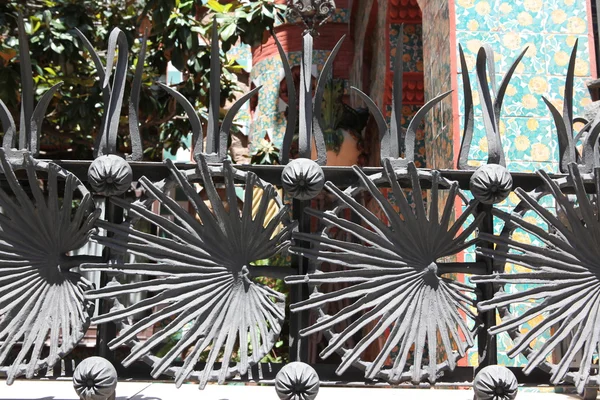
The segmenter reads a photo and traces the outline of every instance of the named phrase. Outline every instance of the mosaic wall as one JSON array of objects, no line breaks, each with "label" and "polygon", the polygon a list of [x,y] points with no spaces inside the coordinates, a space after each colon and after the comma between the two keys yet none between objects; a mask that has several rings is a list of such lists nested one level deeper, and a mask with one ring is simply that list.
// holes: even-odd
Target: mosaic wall
[{"label": "mosaic wall", "polygon": [[[591,78],[590,57],[590,43],[588,37],[588,23],[585,0],[558,0],[550,2],[539,0],[527,0],[520,2],[493,0],[456,0],[456,39],[464,48],[470,75],[473,82],[476,53],[482,43],[492,43],[495,53],[495,63],[499,81],[517,55],[527,46],[528,50],[508,88],[503,113],[501,129],[508,166],[511,171],[557,170],[558,150],[550,113],[540,96],[547,96],[558,109],[562,111],[562,95],[568,60],[575,41],[579,40],[577,56],[574,107],[574,115],[583,115],[584,106],[590,102],[584,82]],[[484,136],[478,94],[474,92],[475,110],[475,134],[471,154],[472,159],[481,161],[487,159],[487,142]],[[462,117],[462,82],[459,78],[459,109]]]},{"label": "mosaic wall", "polygon": [[[416,0],[396,0],[390,2],[387,9],[388,37],[388,56],[385,67],[387,75],[384,96],[385,114],[389,122],[391,114],[393,79],[393,63],[396,56],[396,51],[400,37],[400,30],[403,24],[403,50],[402,59],[404,71],[403,78],[403,90],[401,124],[406,129],[413,116],[424,103],[425,97],[423,78],[424,67],[423,56],[423,37],[422,16]],[[417,131],[415,147],[415,166],[420,167],[427,167],[426,139],[424,126],[422,124]]]},{"label": "mosaic wall", "polygon": [[[465,53],[471,81],[475,85],[475,63],[477,50],[484,43],[491,43],[495,53],[496,80],[500,81],[514,60],[524,48],[529,47],[526,55],[517,68],[506,93],[500,126],[501,134],[508,167],[511,171],[530,172],[540,169],[555,173],[558,169],[558,148],[554,125],[549,112],[541,97],[546,96],[558,109],[562,110],[565,76],[570,54],[575,42],[579,40],[575,72],[574,115],[583,115],[584,107],[591,102],[584,82],[592,77],[587,10],[585,0],[558,0],[550,2],[539,0],[512,1],[492,0],[457,0],[455,6],[456,20],[456,42],[462,44]],[[475,120],[475,132],[470,154],[473,166],[479,165],[487,159],[487,144],[476,85],[474,86]],[[499,335],[497,341],[499,350],[498,362],[505,365],[522,366],[527,361],[521,356],[511,360],[504,353],[514,345],[507,335]],[[463,111],[462,80],[459,69],[458,82],[458,106],[461,133],[463,128]],[[513,194],[498,207],[510,212],[518,203],[519,199]],[[530,244],[537,239],[524,232],[518,231],[512,234],[516,240]],[[531,304],[516,304],[512,311],[518,313],[525,312]],[[469,364],[477,366],[477,350],[473,349],[469,354]],[[502,229],[502,221],[495,221],[495,233],[499,234]],[[465,261],[473,261],[475,257],[472,251],[465,254]],[[507,270],[520,271],[524,268],[517,265],[508,265]],[[539,335],[537,347],[548,339],[548,335]],[[523,329],[530,329],[537,324],[538,320],[531,320]],[[545,207],[555,213],[554,204],[549,200]],[[531,215],[531,222],[541,225],[540,221]],[[515,287],[506,287],[507,292],[514,291]]]},{"label": "mosaic wall", "polygon": [[[401,123],[404,128],[407,128],[414,115],[424,103],[423,64],[422,25],[414,23],[412,24],[404,24],[404,31],[403,40],[404,44],[403,53],[404,72],[403,81],[403,91]],[[393,76],[392,71],[396,48],[400,32],[400,25],[397,23],[392,23],[389,30],[390,50],[390,59],[387,66],[388,75],[384,100],[385,108],[385,115],[389,123],[391,114]],[[426,137],[423,124],[417,131],[415,147],[415,165],[418,167],[427,167]]]}]

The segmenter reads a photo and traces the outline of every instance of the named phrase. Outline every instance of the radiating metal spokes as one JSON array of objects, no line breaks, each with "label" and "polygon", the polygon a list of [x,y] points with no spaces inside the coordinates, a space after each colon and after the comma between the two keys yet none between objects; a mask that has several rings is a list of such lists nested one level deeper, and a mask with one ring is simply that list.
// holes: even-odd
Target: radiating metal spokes
[{"label": "radiating metal spokes", "polygon": [[[142,204],[113,199],[116,204],[126,209],[132,218],[140,218],[158,227],[166,235],[157,236],[142,232],[131,223],[115,224],[102,221],[98,225],[113,233],[114,237],[94,236],[95,241],[117,251],[142,256],[147,262],[100,264],[88,264],[84,269],[120,272],[127,275],[143,274],[156,277],[148,281],[110,286],[88,292],[85,296],[90,299],[103,299],[144,291],[152,294],[145,299],[128,307],[117,309],[93,319],[97,323],[121,320],[143,311],[158,310],[124,329],[119,336],[108,344],[111,348],[134,343],[137,334],[161,321],[166,325],[146,341],[135,345],[123,364],[127,366],[138,360],[150,360],[153,366],[152,375],[157,377],[164,373],[174,375],[178,386],[191,377],[199,380],[201,388],[214,377],[221,383],[236,373],[245,374],[250,366],[256,364],[270,351],[278,336],[284,319],[285,296],[253,280],[258,273],[254,262],[272,257],[287,248],[293,224],[288,222],[288,213],[274,187],[259,180],[254,173],[241,174],[226,161],[221,167],[209,166],[201,153],[198,157],[197,180],[208,200],[202,198],[191,178],[167,161],[173,184],[182,190],[193,209],[192,213],[162,191],[159,186],[142,177],[141,183],[149,195],[173,216],[173,220],[155,214]],[[153,355],[166,340],[186,326],[181,338],[162,358]],[[236,193],[236,179],[245,189],[243,199],[239,199]],[[186,353],[182,367],[173,367],[173,363],[182,353]],[[217,177],[224,179],[224,191],[220,191],[213,181]],[[206,364],[204,371],[194,372],[196,363],[202,359]],[[218,360],[223,365],[215,376],[213,370]],[[235,367],[228,367],[234,359],[234,349],[238,358]],[[256,197],[255,188],[259,188],[260,196]],[[244,204],[238,209],[239,200]]]},{"label": "radiating metal spokes", "polygon": [[[92,288],[92,284],[70,269],[89,259],[79,256],[69,256],[68,253],[81,247],[87,242],[99,215],[99,210],[94,210],[92,198],[80,181],[72,174],[51,163],[40,162],[25,154],[22,166],[12,165],[2,149],[0,149],[0,161],[4,178],[9,183],[10,191],[0,190],[0,314],[0,368],[10,358],[11,364],[6,371],[9,385],[21,375],[31,378],[39,369],[52,367],[74,348],[83,337],[89,325],[94,308],[93,302],[84,299],[84,291]],[[39,186],[36,170],[47,174],[48,189],[44,191]],[[28,178],[24,181],[18,181],[14,170],[24,169]],[[21,347],[16,355],[10,353],[18,343]],[[49,353],[43,353],[47,340],[49,344]]]},{"label": "radiating metal spokes", "polygon": [[[368,176],[354,167],[362,185],[343,191],[328,182],[325,187],[339,200],[340,205],[332,212],[309,210],[310,214],[318,218],[327,228],[319,234],[295,233],[293,238],[311,243],[312,248],[293,246],[291,251],[321,263],[331,263],[345,268],[334,272],[322,272],[286,278],[286,282],[294,284],[307,283],[315,285],[315,293],[308,299],[292,305],[291,310],[295,312],[312,309],[320,310],[321,317],[311,326],[301,331],[302,336],[324,331],[329,339],[328,345],[320,354],[324,358],[337,352],[343,357],[337,373],[341,374],[352,365],[362,367],[368,379],[382,378],[395,383],[407,380],[435,382],[441,371],[455,368],[457,360],[473,345],[475,330],[468,327],[467,320],[476,319],[470,294],[474,288],[442,275],[449,272],[440,259],[459,253],[476,241],[470,238],[484,216],[480,213],[460,232],[467,218],[475,213],[477,201],[471,202],[460,217],[451,222],[456,199],[461,197],[457,184],[443,179],[437,171],[419,172],[411,162],[406,170],[395,170],[388,159],[383,174]],[[387,339],[373,362],[362,361],[364,351],[386,333]],[[359,201],[357,196],[362,190],[368,192],[383,212],[380,217]],[[421,179],[431,180],[431,197],[428,212],[422,196]],[[340,300],[345,300],[350,303],[334,315],[327,314],[322,308]],[[379,190],[378,183],[391,185],[396,206]],[[330,228],[336,228],[351,237],[352,241],[339,240],[329,235]],[[321,293],[318,286],[323,284],[344,284],[348,285],[327,293]],[[409,180],[414,209],[405,190],[399,183],[400,179]],[[349,208],[357,217],[356,221],[346,219],[340,213]],[[353,346],[348,346],[348,339],[362,331],[362,338]],[[442,203],[445,193],[448,201]],[[349,326],[341,325],[350,320]]]},{"label": "radiating metal spokes", "polygon": [[[509,331],[515,340],[515,346],[507,353],[511,358],[523,353],[529,361],[524,370],[527,374],[537,367],[541,367],[551,373],[551,383],[556,384],[567,378],[574,383],[580,393],[589,384],[597,385],[599,381],[598,375],[591,376],[593,360],[597,356],[600,343],[600,240],[599,204],[595,195],[587,195],[585,185],[599,186],[600,172],[597,168],[592,175],[582,176],[577,165],[573,163],[569,165],[569,177],[555,182],[544,171],[538,171],[545,184],[541,191],[552,196],[562,216],[555,215],[540,203],[541,195],[534,193],[527,193],[520,189],[514,191],[523,203],[524,210],[531,210],[551,228],[544,229],[526,220],[522,212],[510,214],[494,209],[495,215],[504,220],[507,226],[504,231],[509,232],[520,229],[539,239],[541,245],[521,243],[508,235],[495,236],[481,233],[480,238],[497,244],[495,249],[479,248],[480,254],[493,258],[497,262],[509,262],[528,268],[529,272],[506,273],[471,278],[473,282],[503,285],[529,285],[529,287],[512,293],[500,291],[490,300],[479,303],[479,309],[483,311],[506,308],[511,305],[537,300],[530,309],[520,315],[505,313],[502,323],[490,329],[491,335]],[[567,349],[558,363],[550,364],[545,357],[559,348],[563,343]],[[519,334],[519,328],[537,316],[544,316],[542,320],[532,328]],[[550,333],[550,338],[538,347],[533,347],[531,343],[543,333]],[[575,202],[562,192],[565,187],[575,191]],[[578,371],[569,372],[572,363],[579,354]]]}]

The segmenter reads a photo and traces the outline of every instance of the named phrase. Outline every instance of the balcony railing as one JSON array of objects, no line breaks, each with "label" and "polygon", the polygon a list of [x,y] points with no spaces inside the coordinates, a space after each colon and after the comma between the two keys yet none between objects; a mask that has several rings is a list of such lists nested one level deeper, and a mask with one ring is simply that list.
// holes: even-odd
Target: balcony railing
[{"label": "balcony railing", "polygon": [[[571,98],[576,46],[567,72],[565,109],[561,112],[546,101],[553,116],[560,152],[560,173],[510,173],[506,168],[499,126],[504,93],[523,51],[498,86],[488,60],[492,53],[488,45],[480,49],[477,59],[477,80],[488,145],[488,163],[477,168],[469,166],[469,149],[473,135],[473,98],[468,74],[464,74],[465,128],[456,170],[417,169],[413,162],[415,132],[427,112],[450,93],[439,94],[418,111],[404,132],[400,124],[401,74],[396,72],[390,125],[373,101],[358,89],[352,88],[368,107],[382,140],[379,168],[328,167],[321,122],[322,92],[341,42],[330,53],[313,94],[311,85],[313,33],[331,11],[331,1],[302,1],[296,11],[305,25],[299,94],[294,93],[290,66],[282,47],[278,46],[290,89],[288,121],[280,166],[233,165],[227,158],[227,138],[236,113],[261,87],[242,96],[219,125],[218,112],[218,37],[213,36],[209,120],[205,130],[193,105],[170,87],[162,85],[186,110],[193,136],[195,164],[142,162],[136,110],[141,70],[136,71],[129,99],[132,156],[117,155],[117,130],[125,87],[127,53],[123,34],[116,28],[110,36],[106,67],[84,37],[80,37],[98,66],[106,99],[105,117],[94,160],[65,161],[39,159],[39,128],[54,87],[33,107],[29,52],[20,51],[24,76],[20,133],[6,107],[0,101],[0,114],[4,135],[0,161],[3,173],[0,194],[0,370],[9,384],[19,377],[33,378],[65,365],[66,374],[73,373],[72,353],[93,325],[97,331],[95,353],[115,363],[120,377],[171,377],[177,386],[187,381],[223,383],[232,379],[273,381],[281,398],[300,392],[313,399],[321,382],[362,382],[412,385],[472,381],[478,397],[515,398],[517,381],[574,385],[580,394],[591,396],[600,383],[597,358],[600,341],[600,207],[596,193],[600,180],[598,149],[600,114],[575,133]],[[109,387],[117,383],[110,363],[92,359],[79,363],[73,377],[80,396],[99,389],[94,383],[103,378]],[[498,367],[496,335],[505,333],[515,342],[508,356],[524,355],[528,362],[522,369]],[[264,363],[284,330],[289,331],[289,364]],[[319,361],[308,367],[312,335],[322,337]],[[299,125],[299,159],[288,159],[297,120]],[[123,195],[135,179],[143,189],[142,197],[128,199]],[[495,206],[513,193],[518,201],[508,213]],[[477,349],[478,367],[468,367],[461,362],[471,349]],[[264,282],[281,278],[289,288],[288,296]],[[326,192],[331,206],[321,210],[311,201]],[[290,258],[290,266],[274,266],[276,257]],[[475,251],[475,261],[463,261],[466,249]],[[394,68],[401,68],[401,39]],[[519,233],[534,238],[530,243],[519,240]],[[316,160],[311,160],[311,143],[316,144]],[[526,311],[516,312],[516,304],[528,304]],[[21,49],[28,48],[21,28]],[[96,283],[85,278],[91,272],[97,275]],[[534,319],[536,323],[527,330],[522,327]],[[173,199],[175,189],[183,199]]]}]

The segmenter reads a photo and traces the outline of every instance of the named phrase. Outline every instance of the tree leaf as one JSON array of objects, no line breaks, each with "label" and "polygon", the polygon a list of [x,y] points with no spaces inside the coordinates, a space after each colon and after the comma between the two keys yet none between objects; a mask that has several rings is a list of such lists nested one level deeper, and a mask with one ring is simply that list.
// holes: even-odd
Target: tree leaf
[{"label": "tree leaf", "polygon": [[226,41],[232,37],[236,30],[236,25],[232,24],[229,24],[223,28],[220,35],[223,41]]}]

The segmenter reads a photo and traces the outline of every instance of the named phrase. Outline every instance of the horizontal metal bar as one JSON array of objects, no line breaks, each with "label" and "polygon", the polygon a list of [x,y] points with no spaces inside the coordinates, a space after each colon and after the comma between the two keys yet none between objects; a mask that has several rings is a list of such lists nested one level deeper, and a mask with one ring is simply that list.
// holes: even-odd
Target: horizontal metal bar
[{"label": "horizontal metal bar", "polygon": [[449,262],[447,263],[438,263],[437,265],[439,274],[463,273],[468,274],[473,274],[482,275],[487,274],[487,267],[485,262]]},{"label": "horizontal metal bar", "polygon": [[[346,187],[358,184],[358,178],[352,167],[336,166],[323,166],[325,179],[340,187]],[[134,181],[144,175],[151,180],[156,181],[166,178],[169,174],[167,169],[162,162],[130,162],[134,175]],[[244,171],[251,171],[255,173],[262,179],[270,183],[279,185],[281,181],[281,176],[284,166],[278,165],[234,165],[238,169]],[[514,188],[519,187],[527,191],[531,190],[543,184],[542,179],[535,173],[511,172]],[[87,171],[91,162],[86,160],[54,160],[54,162],[78,176],[83,181],[87,180]],[[473,171],[453,170],[440,170],[442,177],[459,183],[462,190],[469,190],[469,182]],[[362,170],[368,175],[379,173],[384,169],[380,167],[366,167]],[[177,163],[176,166],[181,170],[187,170],[195,168],[195,164],[189,163]],[[549,174],[553,178],[560,178],[567,175],[561,174]],[[408,178],[405,183],[402,179],[401,184],[405,187],[411,187]],[[427,189],[427,182],[422,182],[423,189]]]},{"label": "horizontal metal bar", "polygon": [[[388,383],[380,381],[372,381],[364,379],[364,373],[356,368],[352,368],[340,376],[334,372],[339,365],[320,361],[312,364],[319,376],[322,385],[392,387]],[[261,363],[252,367],[249,376],[236,377],[228,381],[247,382],[254,382],[266,384],[273,384],[276,375],[285,364],[281,363]],[[474,368],[470,366],[457,366],[454,371],[444,373],[436,382],[436,387],[451,386],[471,386],[474,375]],[[147,381],[151,371],[149,366],[141,362],[136,362],[128,368],[123,367],[120,363],[114,364],[120,379],[139,380]],[[521,367],[508,367],[515,375],[520,385],[547,385],[550,375],[539,369],[534,369],[529,375],[525,375]],[[81,360],[75,360],[67,356],[63,362],[62,369],[60,362],[53,371],[43,370],[36,374],[36,378],[52,377],[56,378],[71,377],[75,368]],[[432,386],[426,383],[415,385],[408,382],[393,386],[412,387],[427,387]],[[172,378],[163,376],[153,381],[172,382]],[[194,369],[199,370],[204,367],[204,363],[198,363]],[[556,387],[572,388],[572,385],[559,385]],[[6,374],[0,371],[0,378],[4,378]],[[220,363],[215,363],[215,368],[220,369]]]}]

